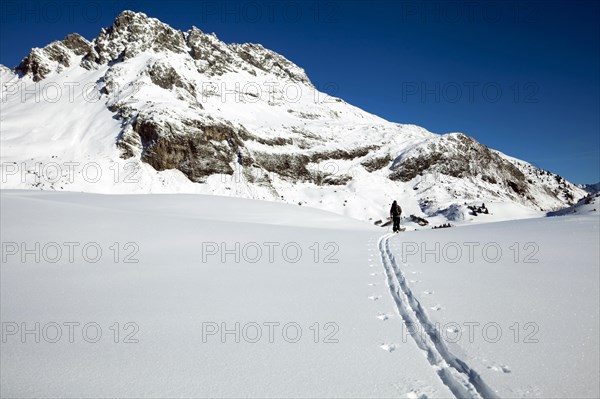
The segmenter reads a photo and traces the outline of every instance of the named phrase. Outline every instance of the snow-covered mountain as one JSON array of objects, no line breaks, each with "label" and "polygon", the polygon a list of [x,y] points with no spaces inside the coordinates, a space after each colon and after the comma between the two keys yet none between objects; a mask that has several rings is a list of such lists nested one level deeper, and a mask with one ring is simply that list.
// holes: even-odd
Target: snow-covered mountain
[{"label": "snow-covered mountain", "polygon": [[555,211],[549,212],[547,216],[562,216],[572,214],[583,214],[600,215],[600,192],[591,192],[581,199],[575,204],[565,208]]},{"label": "snow-covered mountain", "polygon": [[564,208],[582,198],[586,192],[558,176],[491,149],[462,133],[438,135],[419,127],[389,122],[317,90],[302,69],[282,56],[257,44],[227,44],[195,27],[184,33],[144,14],[124,11],[91,42],[76,34],[34,50],[13,70],[0,66],[2,86],[1,140],[2,187],[74,190],[107,193],[147,193],[192,192],[281,201],[316,207],[364,220],[385,217],[391,199],[399,199],[406,214],[457,220],[468,218],[468,205],[485,202],[492,213],[507,209],[505,218]]},{"label": "snow-covered mountain", "polygon": [[579,184],[576,186],[584,190],[589,193],[596,193],[600,192],[600,182],[593,184]]}]

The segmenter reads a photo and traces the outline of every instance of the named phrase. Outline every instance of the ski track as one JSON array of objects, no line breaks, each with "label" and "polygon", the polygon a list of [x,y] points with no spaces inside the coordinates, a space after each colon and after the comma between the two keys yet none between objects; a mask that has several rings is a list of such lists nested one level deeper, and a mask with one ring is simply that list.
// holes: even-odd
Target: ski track
[{"label": "ski track", "polygon": [[402,272],[398,266],[390,248],[389,239],[396,234],[387,234],[379,238],[378,246],[385,271],[388,286],[398,312],[404,322],[405,326],[419,348],[423,350],[432,368],[438,375],[441,380],[457,398],[498,398],[495,392],[489,387],[485,383],[477,372],[469,367],[466,363],[452,354],[441,339],[434,323],[430,321],[426,313],[410,289]]}]

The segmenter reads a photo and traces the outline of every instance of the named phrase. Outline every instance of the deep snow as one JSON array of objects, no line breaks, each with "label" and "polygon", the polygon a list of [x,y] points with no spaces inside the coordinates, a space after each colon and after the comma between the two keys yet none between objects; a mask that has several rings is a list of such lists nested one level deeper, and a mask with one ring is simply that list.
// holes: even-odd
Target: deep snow
[{"label": "deep snow", "polygon": [[[268,202],[199,195],[111,195],[4,190],[0,192],[2,215],[1,319],[3,327],[1,397],[419,397],[452,397],[453,381],[465,381],[460,371],[473,370],[484,383],[469,393],[476,398],[483,385],[500,397],[598,397],[599,221],[597,214],[534,219],[404,233],[388,238],[384,229],[319,210]],[[399,295],[407,311],[419,316],[402,322],[394,298],[394,278],[404,279]],[[419,347],[417,341],[433,342],[422,326],[439,322],[443,344]],[[440,244],[440,262],[436,262],[435,244]],[[463,248],[462,256],[456,260],[456,247]],[[453,378],[441,378],[444,367]],[[463,249],[474,247],[473,259]],[[473,327],[473,339],[468,338],[468,325]],[[93,342],[99,327],[102,331],[97,343]],[[233,331],[222,337],[222,326]],[[498,326],[503,336],[494,342]],[[389,246],[389,254],[378,249]],[[502,249],[499,259],[493,250]]]}]

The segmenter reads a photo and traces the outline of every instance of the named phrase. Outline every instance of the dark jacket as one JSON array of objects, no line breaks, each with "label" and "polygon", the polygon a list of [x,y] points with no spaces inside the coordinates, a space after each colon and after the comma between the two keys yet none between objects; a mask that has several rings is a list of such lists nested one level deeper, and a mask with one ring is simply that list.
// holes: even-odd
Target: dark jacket
[{"label": "dark jacket", "polygon": [[400,206],[394,201],[390,210],[390,213],[391,217],[400,217],[402,210]]}]

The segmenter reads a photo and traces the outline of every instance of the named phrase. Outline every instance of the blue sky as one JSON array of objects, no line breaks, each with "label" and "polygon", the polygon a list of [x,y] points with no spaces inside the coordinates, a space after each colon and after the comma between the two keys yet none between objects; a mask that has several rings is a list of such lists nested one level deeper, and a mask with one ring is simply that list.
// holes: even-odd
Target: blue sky
[{"label": "blue sky", "polygon": [[206,32],[214,32],[225,42],[256,42],[282,54],[302,67],[318,88],[391,121],[416,124],[438,133],[461,131],[474,137],[484,144],[559,174],[576,184],[600,181],[600,125],[599,121],[600,51],[600,5],[593,1],[414,1],[360,1],[299,0],[234,1],[230,0],[182,1],[97,0],[40,1],[3,0],[0,4],[0,63],[13,67],[34,47],[40,47],[75,31],[92,40],[123,9],[142,11],[184,31],[194,25]]}]

